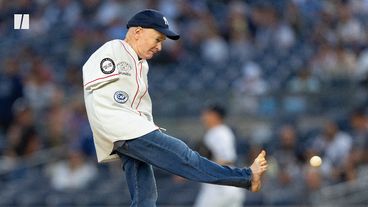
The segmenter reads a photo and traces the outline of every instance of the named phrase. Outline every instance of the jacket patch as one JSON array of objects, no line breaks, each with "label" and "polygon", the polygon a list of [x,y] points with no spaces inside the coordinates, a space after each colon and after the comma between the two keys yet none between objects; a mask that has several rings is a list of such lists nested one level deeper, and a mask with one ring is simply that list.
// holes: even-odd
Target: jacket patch
[{"label": "jacket patch", "polygon": [[101,71],[105,74],[110,74],[114,72],[115,70],[115,65],[114,61],[110,58],[104,58],[100,63],[100,67]]},{"label": "jacket patch", "polygon": [[116,91],[114,95],[114,100],[118,103],[123,104],[127,102],[129,98],[128,94],[126,92],[122,91]]},{"label": "jacket patch", "polygon": [[117,63],[117,69],[119,73],[119,74],[129,76],[131,76],[131,72],[133,68],[132,67],[130,64],[124,61]]}]

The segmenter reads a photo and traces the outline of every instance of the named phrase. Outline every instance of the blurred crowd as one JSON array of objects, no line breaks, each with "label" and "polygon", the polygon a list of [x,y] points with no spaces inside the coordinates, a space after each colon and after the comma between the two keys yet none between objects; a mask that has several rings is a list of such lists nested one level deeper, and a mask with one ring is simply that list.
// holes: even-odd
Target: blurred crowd
[{"label": "blurred crowd", "polygon": [[[361,177],[366,177],[368,174],[368,117],[364,111],[358,110],[350,114],[345,123],[338,123],[332,120],[326,120],[319,129],[313,132],[301,133],[293,123],[281,124],[275,131],[272,140],[265,144],[271,155],[271,165],[269,174],[265,186],[265,191],[263,195],[266,203],[283,205],[287,204],[312,203],[315,198],[310,195],[318,191],[325,186],[329,186],[343,182],[352,182]],[[321,163],[314,163],[312,157],[317,156],[321,158]]]},{"label": "blurred crowd", "polygon": [[[368,0],[362,0],[209,0],[75,0],[22,0],[12,1],[0,0],[0,115],[0,173],[11,170],[17,160],[30,158],[39,151],[60,147],[66,147],[64,161],[47,166],[45,173],[55,189],[83,188],[97,176],[92,137],[84,107],[82,86],[81,67],[92,52],[108,40],[125,37],[125,23],[137,11],[144,8],[158,9],[166,15],[173,30],[181,34],[181,41],[166,41],[162,53],[152,60],[150,78],[150,92],[153,98],[155,115],[179,118],[183,115],[199,115],[203,99],[227,101],[234,114],[270,117],[279,122],[273,123],[271,135],[264,142],[248,140],[250,148],[243,156],[250,158],[261,147],[268,149],[272,162],[263,193],[248,196],[248,202],[256,204],[286,204],[309,203],[308,196],[322,187],[346,181],[354,180],[368,172],[368,98]],[[310,111],[305,109],[311,95],[317,97],[310,107],[320,118],[326,110],[330,113],[318,127],[301,130],[293,121],[280,123],[279,108],[284,107],[286,111],[298,112],[297,117],[307,116]],[[13,14],[30,14],[30,30],[13,30]],[[322,165],[318,168],[309,166],[309,159],[315,155],[322,157]],[[292,94],[284,100],[281,106],[271,100],[279,94]],[[342,102],[333,112],[326,108]],[[329,93],[328,87],[337,88],[337,93]]]}]

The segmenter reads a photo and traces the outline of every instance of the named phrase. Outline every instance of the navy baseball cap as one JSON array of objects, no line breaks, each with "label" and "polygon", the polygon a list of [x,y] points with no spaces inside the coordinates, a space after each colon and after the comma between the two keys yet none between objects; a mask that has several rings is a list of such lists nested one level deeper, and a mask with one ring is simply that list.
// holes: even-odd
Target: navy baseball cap
[{"label": "navy baseball cap", "polygon": [[134,27],[152,28],[160,32],[170,39],[174,40],[178,40],[180,37],[180,35],[176,33],[169,29],[169,25],[167,20],[165,16],[160,12],[156,10],[151,9],[147,9],[141,11],[137,13],[129,20],[127,24],[127,28]]}]

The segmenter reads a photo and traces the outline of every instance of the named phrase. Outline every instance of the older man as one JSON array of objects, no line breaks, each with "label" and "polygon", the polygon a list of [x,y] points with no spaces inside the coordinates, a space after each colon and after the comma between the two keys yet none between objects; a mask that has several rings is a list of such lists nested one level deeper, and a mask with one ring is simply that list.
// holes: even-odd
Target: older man
[{"label": "older man", "polygon": [[188,179],[200,182],[235,186],[249,189],[253,191],[259,191],[261,183],[261,177],[267,167],[264,150],[259,155],[250,168],[232,168],[219,165],[202,157],[192,150],[183,142],[160,131],[153,121],[152,112],[152,105],[148,90],[147,76],[149,67],[147,61],[162,49],[162,43],[167,38],[175,40],[179,39],[179,35],[169,29],[169,24],[166,18],[159,12],[155,10],[143,10],[134,15],[127,23],[128,31],[124,40],[113,40],[106,43],[93,53],[83,67],[83,78],[85,103],[90,124],[93,132],[98,161],[103,162],[111,161],[120,158],[122,161],[132,201],[131,206],[148,207],[156,206],[157,192],[152,165]]}]

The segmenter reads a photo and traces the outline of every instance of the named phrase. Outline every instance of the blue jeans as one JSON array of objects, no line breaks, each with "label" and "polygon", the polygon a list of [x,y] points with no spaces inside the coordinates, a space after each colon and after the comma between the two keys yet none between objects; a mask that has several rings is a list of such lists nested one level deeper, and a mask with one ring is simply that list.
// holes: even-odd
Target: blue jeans
[{"label": "blue jeans", "polygon": [[152,168],[152,165],[169,172],[194,181],[208,183],[233,186],[249,189],[251,186],[252,173],[250,168],[233,168],[219,165],[201,156],[196,152],[190,149],[185,143],[178,139],[165,134],[157,130],[132,140],[124,141],[115,151],[120,157],[123,163],[123,168],[125,172],[126,178],[132,201],[131,207],[156,207],[157,193],[155,180]]}]

